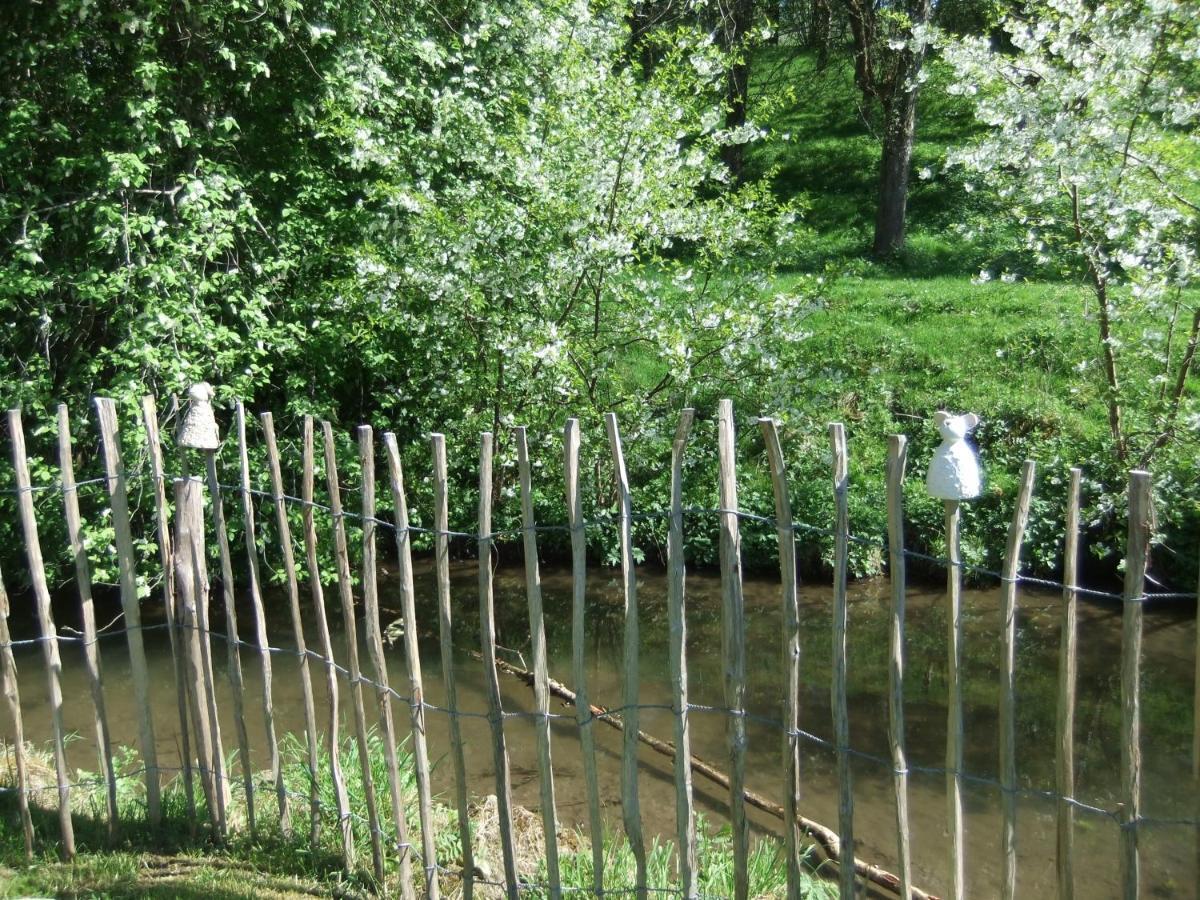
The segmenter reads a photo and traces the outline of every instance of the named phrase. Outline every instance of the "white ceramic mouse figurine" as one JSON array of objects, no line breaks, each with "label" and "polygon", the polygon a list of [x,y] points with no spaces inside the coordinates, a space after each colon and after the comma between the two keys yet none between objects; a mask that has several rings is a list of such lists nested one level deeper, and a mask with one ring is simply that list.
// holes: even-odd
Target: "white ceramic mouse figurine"
[{"label": "white ceramic mouse figurine", "polygon": [[217,450],[220,444],[218,430],[211,401],[216,393],[209,383],[201,382],[191,386],[188,391],[189,401],[187,410],[179,430],[178,442],[181,446],[204,450]]},{"label": "white ceramic mouse figurine", "polygon": [[981,493],[981,474],[979,464],[974,452],[965,440],[965,436],[977,426],[980,417],[972,413],[956,416],[940,410],[934,417],[934,421],[942,437],[942,442],[935,451],[927,473],[926,486],[931,496],[945,500],[959,500],[976,498]]}]

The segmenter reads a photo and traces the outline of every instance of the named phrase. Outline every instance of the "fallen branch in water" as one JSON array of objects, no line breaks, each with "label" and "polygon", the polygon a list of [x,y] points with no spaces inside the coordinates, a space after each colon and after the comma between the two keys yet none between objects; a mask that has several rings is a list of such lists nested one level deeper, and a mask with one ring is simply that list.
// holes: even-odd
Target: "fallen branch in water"
[{"label": "fallen branch in water", "polygon": [[[798,814],[797,823],[810,842],[821,862],[841,866],[840,839],[834,830]],[[853,863],[856,873],[876,895],[894,898],[900,897],[900,879],[894,874],[855,857]],[[689,758],[692,771],[729,790],[729,777],[714,766],[694,755]],[[783,821],[786,815],[782,806],[747,788],[743,793],[747,803]],[[674,745],[639,730],[637,734],[638,740],[665,756],[674,759],[676,754]],[[532,686],[535,680],[532,672],[502,660],[496,660],[497,668]],[[589,704],[590,711],[600,721],[619,731],[624,731],[624,724],[620,717],[602,708]],[[564,685],[550,677],[549,691],[568,704],[576,705],[576,694]],[[935,896],[914,887],[908,900],[939,900]]]}]

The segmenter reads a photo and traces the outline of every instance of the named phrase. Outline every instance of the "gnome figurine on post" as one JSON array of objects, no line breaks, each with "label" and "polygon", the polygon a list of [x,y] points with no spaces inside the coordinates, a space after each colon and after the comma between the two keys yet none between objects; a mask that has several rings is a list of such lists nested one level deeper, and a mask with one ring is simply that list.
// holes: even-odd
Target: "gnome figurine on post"
[{"label": "gnome figurine on post", "polygon": [[220,445],[219,434],[212,405],[215,392],[212,386],[205,381],[191,385],[188,392],[189,402],[187,411],[179,429],[178,442],[180,446],[209,451],[217,450]]},{"label": "gnome figurine on post", "polygon": [[945,500],[963,500],[978,497],[981,491],[981,476],[979,464],[974,452],[965,440],[965,436],[977,426],[980,417],[972,413],[955,416],[940,410],[934,417],[934,421],[942,437],[942,442],[936,450],[929,466],[926,482],[927,489],[932,497]]}]

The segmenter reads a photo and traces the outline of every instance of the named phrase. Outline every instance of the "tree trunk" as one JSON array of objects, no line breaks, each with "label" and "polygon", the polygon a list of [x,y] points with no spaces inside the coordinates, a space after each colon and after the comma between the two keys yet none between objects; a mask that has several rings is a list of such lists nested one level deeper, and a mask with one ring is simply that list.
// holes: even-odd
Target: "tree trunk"
[{"label": "tree trunk", "polygon": [[[748,58],[742,51],[742,42],[749,28],[753,11],[752,0],[733,0],[723,14],[723,45],[726,50],[741,55],[730,67],[726,77],[726,99],[727,107],[725,125],[727,130],[738,129],[746,123],[747,93],[750,70]],[[722,156],[735,182],[740,179],[744,163],[744,143],[726,144],[722,149]]]},{"label": "tree trunk", "polygon": [[831,35],[831,26],[832,12],[829,0],[812,0],[810,10],[806,40],[808,49],[815,50],[817,55],[816,64],[818,70],[824,70],[828,64]]},{"label": "tree trunk", "polygon": [[884,109],[885,118],[880,169],[880,188],[872,253],[877,257],[891,256],[903,249],[905,241],[907,197],[912,150],[915,136],[917,90],[913,89],[894,96]]}]

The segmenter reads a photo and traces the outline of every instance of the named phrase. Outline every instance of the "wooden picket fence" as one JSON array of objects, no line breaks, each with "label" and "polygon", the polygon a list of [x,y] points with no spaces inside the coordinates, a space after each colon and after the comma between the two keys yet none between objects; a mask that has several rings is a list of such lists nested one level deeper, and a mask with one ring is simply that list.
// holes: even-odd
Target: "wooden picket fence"
[{"label": "wooden picket fence", "polygon": [[[849,459],[843,425],[829,426],[835,518],[832,699],[839,802],[836,830],[805,818],[800,805],[800,621],[796,567],[796,537],[781,439],[773,419],[759,419],[773,485],[780,566],[786,692],[782,710],[783,803],[746,790],[746,650],[732,403],[721,400],[718,411],[720,561],[728,774],[691,756],[685,618],[683,464],[694,412],[682,411],[672,446],[668,546],[669,661],[673,694],[674,745],[639,732],[639,616],[632,538],[633,506],[616,415],[604,417],[615,478],[624,606],[622,705],[615,713],[591,705],[585,667],[586,526],[580,492],[580,424],[569,418],[563,434],[563,474],[573,570],[572,691],[549,677],[526,429],[515,429],[532,668],[541,811],[546,851],[544,892],[561,897],[550,721],[550,696],[572,700],[581,746],[597,896],[605,891],[601,806],[593,729],[597,721],[622,729],[621,806],[625,834],[635,857],[637,895],[672,887],[649,884],[639,793],[639,742],[674,756],[679,894],[698,897],[694,772],[728,786],[737,898],[748,897],[748,804],[781,817],[789,897],[800,897],[802,851],[808,845],[836,866],[842,898],[859,892],[925,899],[912,877],[903,688],[906,583],[902,492],[907,460],[905,437],[890,438],[886,465],[890,594],[889,736],[895,800],[896,875],[856,859],[846,665]],[[403,895],[439,897],[441,879],[453,874],[469,898],[475,886],[463,744],[457,712],[450,583],[447,457],[444,436],[433,433],[433,536],[440,645],[462,859],[438,860],[435,847],[423,675],[418,647],[409,520],[402,464],[395,434],[382,435],[395,522],[376,518],[375,438],[370,426],[357,429],[362,507],[355,515],[343,508],[331,425],[320,423],[338,593],[346,639],[346,683],[370,828],[372,869],[382,879],[386,853],[397,853]],[[261,592],[245,412],[235,407],[240,482],[233,492],[219,482],[215,452],[208,451],[204,476],[167,476],[155,400],[147,396],[140,411],[153,484],[165,614],[173,661],[182,775],[193,818],[197,781],[216,835],[231,829],[225,746],[216,699],[206,533],[216,537],[235,734],[250,832],[257,829],[241,648],[257,652],[272,785],[283,829],[293,829],[293,797],[285,787],[273,711],[271,653]],[[358,866],[344,772],[339,770],[339,673],[326,616],[314,513],[316,422],[304,418],[301,498],[286,496],[272,417],[267,411],[259,422],[268,462],[273,506],[302,688],[307,759],[312,774],[308,829],[315,843],[322,820],[316,780],[324,728],[345,868]],[[1130,473],[1121,666],[1122,728],[1121,880],[1123,897],[1138,897],[1140,802],[1139,677],[1147,558],[1151,532],[1150,475]],[[113,400],[95,400],[136,704],[148,819],[155,824],[163,815],[151,702],[145,654],[127,487]],[[1074,897],[1073,842],[1077,573],[1080,539],[1080,470],[1072,469],[1065,519],[1064,594],[1056,739],[1057,873],[1059,897]],[[18,510],[37,614],[51,709],[62,854],[75,855],[60,680],[62,665],[34,507],[21,413],[8,411]],[[1023,467],[1004,558],[999,783],[1002,799],[1003,897],[1017,893],[1015,709],[1014,682],[1020,555],[1034,484],[1034,462]],[[964,897],[962,639],[959,502],[947,500],[948,720],[945,770],[952,897]],[[91,582],[77,495],[68,411],[60,406],[57,424],[61,494],[82,611],[85,658],[106,788],[108,828],[115,834],[119,820],[111,733],[106,717]],[[398,740],[380,622],[376,572],[378,527],[394,534],[404,620],[404,657],[421,832],[410,842],[395,750]],[[527,887],[518,877],[500,673],[516,668],[496,658],[492,566],[478,565],[481,652],[486,683],[506,894],[514,898]],[[8,623],[9,601],[0,582],[0,678],[7,703],[26,853],[35,850],[21,708]],[[240,495],[254,633],[252,640],[240,639],[224,503],[229,492]],[[492,556],[493,434],[484,433],[479,446],[478,559]],[[309,651],[301,614],[301,585],[287,508],[302,506],[304,562],[319,646]],[[360,605],[356,610],[345,520],[356,515],[363,527]],[[367,758],[368,729],[378,724],[387,754],[387,785],[375,785]],[[329,703],[321,716],[315,707],[312,678],[324,676]],[[363,687],[376,691],[381,722],[367,721]],[[367,672],[358,656],[359,616],[366,626]],[[389,818],[398,843],[385,848],[380,823]],[[1200,730],[1193,751],[1200,774]]]}]

